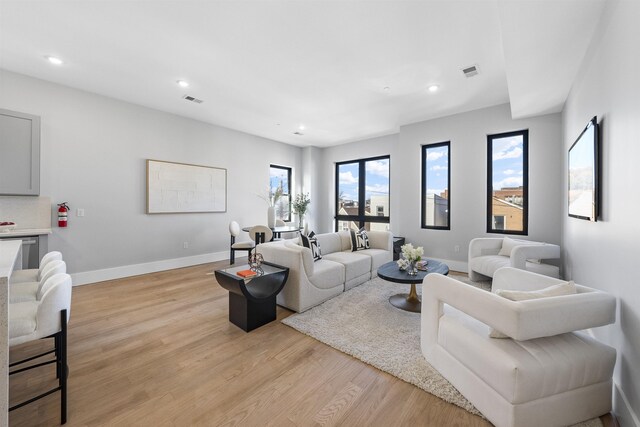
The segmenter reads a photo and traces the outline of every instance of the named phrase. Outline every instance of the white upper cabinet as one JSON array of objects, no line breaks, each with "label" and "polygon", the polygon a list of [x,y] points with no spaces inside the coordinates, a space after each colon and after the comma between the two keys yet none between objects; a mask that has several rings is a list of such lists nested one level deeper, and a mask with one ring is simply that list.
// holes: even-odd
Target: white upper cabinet
[{"label": "white upper cabinet", "polygon": [[40,187],[40,117],[23,113],[0,109],[0,195],[39,195]]}]

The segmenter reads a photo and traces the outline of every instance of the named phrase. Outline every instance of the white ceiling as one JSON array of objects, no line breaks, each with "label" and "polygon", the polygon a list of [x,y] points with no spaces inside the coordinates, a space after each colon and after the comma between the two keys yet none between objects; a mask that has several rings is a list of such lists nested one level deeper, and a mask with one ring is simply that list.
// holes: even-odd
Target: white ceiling
[{"label": "white ceiling", "polygon": [[[64,1],[0,0],[0,68],[295,145],[327,146],[397,132],[401,125],[509,102],[515,118],[560,111],[604,7],[605,0],[352,1],[243,1]],[[477,63],[481,74],[465,79],[460,68]],[[52,66],[43,57],[55,54],[66,62],[61,66]],[[186,94],[205,100],[201,105],[181,99]],[[178,78],[192,83],[188,90],[176,86]],[[435,94],[426,90],[432,83],[441,87]],[[304,124],[303,136],[293,135]]]}]

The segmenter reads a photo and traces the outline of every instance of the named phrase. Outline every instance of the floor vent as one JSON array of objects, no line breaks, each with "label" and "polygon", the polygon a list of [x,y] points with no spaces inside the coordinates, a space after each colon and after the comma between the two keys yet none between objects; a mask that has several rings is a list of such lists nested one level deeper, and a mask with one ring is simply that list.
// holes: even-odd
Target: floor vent
[{"label": "floor vent", "polygon": [[184,99],[188,101],[189,101],[200,104],[204,102],[203,100],[199,99],[196,98],[188,95],[184,95],[183,98]]},{"label": "floor vent", "polygon": [[462,71],[467,78],[472,77],[478,74],[479,72],[477,65],[473,65],[462,69]]}]

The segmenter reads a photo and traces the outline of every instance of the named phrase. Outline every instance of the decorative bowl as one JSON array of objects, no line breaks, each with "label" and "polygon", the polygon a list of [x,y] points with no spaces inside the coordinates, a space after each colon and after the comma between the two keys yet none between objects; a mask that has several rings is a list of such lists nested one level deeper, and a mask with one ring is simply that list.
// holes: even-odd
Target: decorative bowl
[{"label": "decorative bowl", "polygon": [[4,232],[8,232],[16,228],[16,223],[8,221],[3,221],[5,222],[0,222],[0,233]]}]

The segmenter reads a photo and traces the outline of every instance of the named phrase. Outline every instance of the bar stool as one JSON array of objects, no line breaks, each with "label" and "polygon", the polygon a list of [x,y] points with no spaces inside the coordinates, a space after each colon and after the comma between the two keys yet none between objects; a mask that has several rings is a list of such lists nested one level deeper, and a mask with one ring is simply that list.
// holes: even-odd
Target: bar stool
[{"label": "bar stool", "polygon": [[47,280],[42,289],[43,294],[40,300],[10,304],[9,311],[9,347],[45,338],[54,338],[55,349],[9,364],[10,369],[21,364],[35,360],[52,353],[55,355],[55,359],[46,361],[22,368],[10,371],[9,375],[14,375],[32,369],[55,363],[58,386],[54,388],[9,408],[12,411],[58,391],[61,391],[61,424],[65,424],[67,417],[67,378],[69,372],[67,362],[67,325],[70,315],[72,284],[71,277],[67,274],[57,274]]},{"label": "bar stool", "polygon": [[27,282],[39,282],[41,279],[42,272],[48,263],[54,261],[58,260],[62,260],[62,254],[58,251],[51,251],[44,255],[41,261],[38,269],[30,269],[20,270],[14,271],[9,281],[13,284]]},{"label": "bar stool", "polygon": [[60,260],[49,262],[43,270],[42,277],[39,282],[26,282],[15,284],[10,282],[9,291],[9,299],[10,303],[15,303],[39,300],[42,295],[42,290],[47,280],[57,274],[62,274],[66,273],[66,263]]}]

